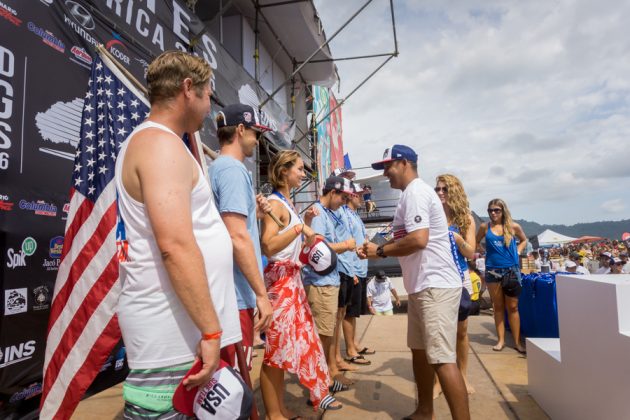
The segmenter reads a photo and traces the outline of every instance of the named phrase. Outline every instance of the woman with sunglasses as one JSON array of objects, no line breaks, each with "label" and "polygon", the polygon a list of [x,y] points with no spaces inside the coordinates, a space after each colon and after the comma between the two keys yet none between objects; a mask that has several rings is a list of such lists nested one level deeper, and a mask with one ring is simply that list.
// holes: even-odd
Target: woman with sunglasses
[{"label": "woman with sunglasses", "polygon": [[271,323],[266,332],[265,352],[260,377],[261,390],[268,420],[299,418],[288,410],[283,401],[284,389],[284,370],[297,375],[299,380],[310,392],[310,402],[312,406],[330,410],[340,409],[342,405],[331,395],[329,388],[331,380],[322,345],[316,329],[301,278],[299,258],[303,240],[308,244],[317,236],[310,227],[311,221],[318,213],[313,206],[304,215],[304,221],[295,208],[290,195],[291,190],[300,186],[305,176],[304,165],[299,153],[295,151],[282,151],[273,157],[269,166],[269,180],[275,189],[268,198],[273,214],[286,226],[282,229],[272,219],[269,214],[265,215],[262,225],[261,248],[270,261],[264,271],[264,280],[273,310]]},{"label": "woman with sunglasses", "polygon": [[[442,204],[448,223],[448,228],[452,235],[451,248],[463,282],[462,299],[460,306],[457,330],[457,341],[456,346],[457,364],[465,383],[468,393],[471,394],[475,392],[474,388],[468,383],[466,374],[468,361],[469,343],[467,332],[467,320],[471,302],[470,297],[473,292],[471,279],[468,267],[467,259],[473,259],[476,247],[475,235],[476,227],[475,222],[469,207],[468,199],[461,182],[455,175],[444,174],[437,177],[435,190]],[[437,398],[442,391],[439,380],[436,380],[432,397]]]},{"label": "woman with sunglasses", "polygon": [[[492,302],[495,322],[498,338],[497,344],[491,349],[495,351],[501,351],[505,345],[505,336],[504,313],[507,308],[509,324],[513,335],[516,350],[520,353],[525,354],[525,350],[520,341],[520,319],[518,311],[518,297],[521,291],[521,281],[519,261],[519,256],[527,246],[527,239],[522,227],[513,221],[506,203],[500,199],[494,199],[489,202],[488,207],[489,222],[481,224],[476,237],[477,244],[485,237],[486,257],[486,273],[485,278]],[[518,238],[519,244],[515,244]]]}]

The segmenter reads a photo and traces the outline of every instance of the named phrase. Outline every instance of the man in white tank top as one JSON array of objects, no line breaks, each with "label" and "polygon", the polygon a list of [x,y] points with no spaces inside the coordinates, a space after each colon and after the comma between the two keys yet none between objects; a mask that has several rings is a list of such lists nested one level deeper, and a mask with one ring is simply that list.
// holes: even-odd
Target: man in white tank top
[{"label": "man in white tank top", "polygon": [[[183,134],[198,131],[210,110],[210,66],[200,58],[185,53],[172,51],[159,55],[148,68],[147,78],[151,111],[147,120],[135,130],[121,148],[116,168],[116,177],[120,211],[129,242],[129,260],[121,263],[121,277],[123,285],[118,311],[120,326],[126,346],[131,370],[123,389],[126,418],[151,418],[169,413],[171,419],[179,416],[163,393],[174,390],[195,357],[202,360],[202,369],[184,381],[184,386],[193,387],[207,383],[218,366],[220,349],[241,340],[235,294],[231,277],[231,247],[226,247],[229,237],[213,202],[211,190],[201,170],[181,139]],[[155,388],[158,378],[161,395],[153,395]]]}]

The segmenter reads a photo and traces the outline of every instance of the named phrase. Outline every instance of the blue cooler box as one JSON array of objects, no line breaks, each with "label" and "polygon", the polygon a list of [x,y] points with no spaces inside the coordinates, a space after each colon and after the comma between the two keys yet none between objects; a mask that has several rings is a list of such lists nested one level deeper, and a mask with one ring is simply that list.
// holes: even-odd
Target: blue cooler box
[{"label": "blue cooler box", "polygon": [[522,276],[522,290],[519,300],[519,311],[521,322],[521,334],[526,337],[559,338],[558,315],[557,306],[555,273],[534,273]]}]

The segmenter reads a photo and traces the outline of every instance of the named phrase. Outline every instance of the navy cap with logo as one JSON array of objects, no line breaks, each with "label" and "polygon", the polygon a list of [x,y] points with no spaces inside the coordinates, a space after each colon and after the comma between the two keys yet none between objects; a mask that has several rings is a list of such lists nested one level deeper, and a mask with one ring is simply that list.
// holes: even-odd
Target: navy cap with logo
[{"label": "navy cap with logo", "polygon": [[378,162],[372,163],[372,168],[376,170],[383,170],[385,163],[397,160],[406,160],[410,162],[417,163],[418,156],[416,152],[408,146],[402,145],[394,145],[385,149],[382,160]]},{"label": "navy cap with logo", "polygon": [[258,112],[251,106],[239,103],[226,106],[218,113],[215,119],[217,124],[217,128],[220,128],[230,126],[237,126],[242,123],[246,127],[260,132],[271,131],[271,128],[261,124]]}]

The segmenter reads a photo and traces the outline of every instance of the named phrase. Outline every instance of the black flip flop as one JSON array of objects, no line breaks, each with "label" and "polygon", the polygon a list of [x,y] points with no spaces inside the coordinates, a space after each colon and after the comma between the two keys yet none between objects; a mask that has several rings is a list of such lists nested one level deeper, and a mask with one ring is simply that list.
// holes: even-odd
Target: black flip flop
[{"label": "black flip flop", "polygon": [[[367,360],[363,355],[357,355],[359,356],[355,356],[348,358],[350,359],[344,359],[346,362],[351,363],[358,365],[365,365],[363,366],[371,365],[371,361]],[[358,360],[362,360],[364,362],[358,362]]]},{"label": "black flip flop", "polygon": [[375,350],[371,350],[367,347],[364,347],[362,350],[358,351],[358,354],[361,355],[372,355],[376,353],[376,351]]}]

